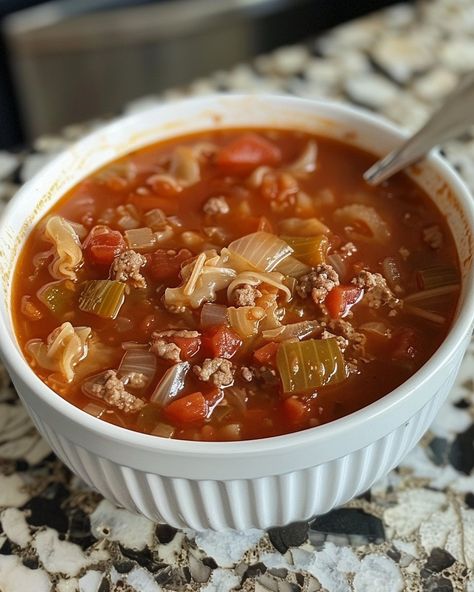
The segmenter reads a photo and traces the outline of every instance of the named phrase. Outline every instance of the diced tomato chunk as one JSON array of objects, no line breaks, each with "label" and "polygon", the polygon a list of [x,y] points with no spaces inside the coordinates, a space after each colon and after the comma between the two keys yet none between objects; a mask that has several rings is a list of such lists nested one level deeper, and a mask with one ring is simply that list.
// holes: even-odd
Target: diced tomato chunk
[{"label": "diced tomato chunk", "polygon": [[213,389],[204,393],[203,395],[207,402],[209,410],[211,410],[217,405],[221,402],[224,397],[224,393],[222,389],[215,386]]},{"label": "diced tomato chunk", "polygon": [[181,249],[178,253],[174,254],[164,249],[160,249],[153,252],[149,255],[149,261],[147,265],[147,269],[152,277],[155,281],[178,279],[182,264],[193,256],[191,252],[187,249]]},{"label": "diced tomato chunk", "polygon": [[296,397],[289,397],[284,400],[282,404],[283,412],[285,416],[291,424],[300,424],[304,422],[308,417],[310,411],[303,401],[302,401]]},{"label": "diced tomato chunk", "polygon": [[332,289],[327,296],[324,303],[331,317],[335,319],[343,317],[348,313],[352,306],[358,302],[363,294],[363,290],[355,286],[345,285],[340,285]]},{"label": "diced tomato chunk", "polygon": [[194,392],[194,393],[184,396],[168,404],[164,409],[164,413],[168,419],[178,424],[183,424],[201,422],[206,418],[208,411],[208,405],[202,393],[200,392]]},{"label": "diced tomato chunk", "polygon": [[185,361],[190,359],[199,351],[201,343],[200,337],[185,337],[173,336],[168,338],[169,342],[175,343],[181,350],[181,359]]},{"label": "diced tomato chunk", "polygon": [[119,231],[115,231],[106,226],[100,225],[92,228],[85,240],[83,244],[83,248],[84,254],[89,263],[99,265],[110,265],[113,261],[115,257],[126,249],[126,244],[122,235]]},{"label": "diced tomato chunk", "polygon": [[202,347],[210,357],[219,357],[229,359],[233,357],[233,356],[242,345],[242,341],[236,332],[224,325],[217,325],[204,331],[202,338]]},{"label": "diced tomato chunk", "polygon": [[270,342],[265,345],[254,351],[254,358],[256,362],[262,365],[272,366],[276,366],[276,354],[280,343],[274,342]]},{"label": "diced tomato chunk", "polygon": [[275,166],[280,162],[282,157],[280,149],[275,145],[260,135],[253,133],[249,133],[241,136],[228,144],[221,149],[217,155],[216,160],[216,164],[221,168],[231,173],[246,173],[261,165]]}]

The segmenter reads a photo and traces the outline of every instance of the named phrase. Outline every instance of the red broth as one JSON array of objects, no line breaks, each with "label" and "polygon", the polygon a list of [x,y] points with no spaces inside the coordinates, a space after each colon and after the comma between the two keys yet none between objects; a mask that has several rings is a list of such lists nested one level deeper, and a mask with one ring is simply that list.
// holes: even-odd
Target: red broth
[{"label": "red broth", "polygon": [[430,358],[446,336],[454,315],[461,281],[457,253],[445,220],[424,192],[403,173],[376,188],[366,185],[361,175],[375,159],[370,154],[335,140],[292,131],[260,130],[223,130],[176,138],[127,155],[85,179],[64,196],[32,231],[18,261],[13,286],[13,314],[17,338],[32,369],[51,388],[74,405],[106,421],[137,431],[173,438],[216,441],[270,437],[324,424],[367,406],[404,382]]}]

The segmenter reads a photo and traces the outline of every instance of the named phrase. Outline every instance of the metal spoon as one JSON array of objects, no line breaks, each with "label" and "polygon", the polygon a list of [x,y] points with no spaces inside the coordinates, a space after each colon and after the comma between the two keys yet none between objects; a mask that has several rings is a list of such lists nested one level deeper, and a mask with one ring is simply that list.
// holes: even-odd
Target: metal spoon
[{"label": "metal spoon", "polygon": [[457,87],[447,98],[443,105],[434,113],[423,127],[399,147],[377,162],[364,173],[364,178],[370,185],[377,185],[401,170],[421,159],[431,148],[447,140],[463,133],[469,125],[474,123],[474,71],[465,76]]}]

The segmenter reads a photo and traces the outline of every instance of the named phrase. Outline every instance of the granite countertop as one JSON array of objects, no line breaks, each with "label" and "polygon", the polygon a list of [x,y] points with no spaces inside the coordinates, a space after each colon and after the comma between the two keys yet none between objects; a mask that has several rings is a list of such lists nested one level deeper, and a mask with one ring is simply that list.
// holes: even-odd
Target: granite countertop
[{"label": "granite countertop", "polygon": [[[33,427],[3,369],[0,365],[0,592],[48,592],[177,591],[334,592],[474,592],[474,431],[474,346],[470,347],[452,394],[425,437],[401,465],[362,496],[339,509],[310,521],[272,530],[224,533],[183,531],[156,524],[112,505],[87,487],[55,457]],[[245,64],[195,82],[188,87],[137,100],[124,109],[128,113],[182,96],[221,91],[287,93],[310,98],[328,97],[365,106],[415,130],[464,73],[474,69],[474,0],[425,0],[412,5],[398,5],[336,29],[306,44],[283,48]],[[67,127],[59,136],[39,138],[29,150],[18,153],[0,153],[0,205],[7,201],[20,185],[63,148],[102,121]],[[445,146],[445,154],[474,191],[474,134],[469,133]]]}]

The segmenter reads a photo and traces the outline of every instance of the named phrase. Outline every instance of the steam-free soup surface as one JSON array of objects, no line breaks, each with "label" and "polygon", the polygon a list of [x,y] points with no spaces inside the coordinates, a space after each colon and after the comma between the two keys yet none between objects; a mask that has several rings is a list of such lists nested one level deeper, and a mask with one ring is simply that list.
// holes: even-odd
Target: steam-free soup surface
[{"label": "steam-free soup surface", "polygon": [[135,430],[165,437],[202,440],[234,440],[268,437],[325,424],[368,405],[404,382],[435,352],[448,331],[457,304],[460,276],[455,246],[445,221],[420,188],[403,174],[375,188],[367,186],[361,176],[375,158],[358,149],[333,140],[292,131],[228,129],[179,138],[128,155],[79,183],[35,226],[18,260],[13,291],[13,312],[17,338],[30,365],[45,383],[74,405],[103,420]]}]

